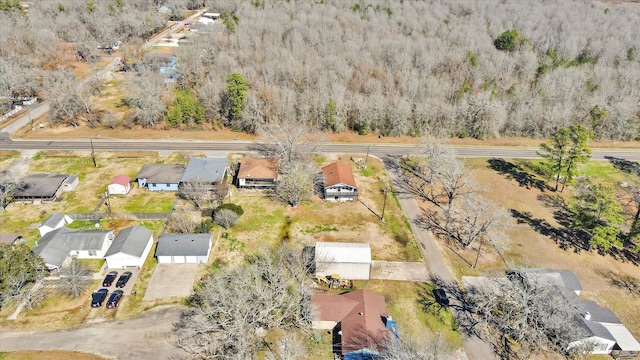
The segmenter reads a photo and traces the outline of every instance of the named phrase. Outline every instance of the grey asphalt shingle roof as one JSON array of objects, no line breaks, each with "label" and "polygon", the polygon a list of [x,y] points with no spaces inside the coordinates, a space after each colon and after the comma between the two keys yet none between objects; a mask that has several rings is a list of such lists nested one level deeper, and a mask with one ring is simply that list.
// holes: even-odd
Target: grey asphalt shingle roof
[{"label": "grey asphalt shingle roof", "polygon": [[142,256],[149,241],[153,234],[153,231],[144,227],[136,225],[122,230],[118,233],[109,249],[105,255],[105,257],[121,252],[129,255],[138,257]]},{"label": "grey asphalt shingle roof", "polygon": [[55,228],[64,218],[64,215],[59,213],[55,213],[57,214],[53,214],[46,219],[41,225],[42,226],[46,226],[51,228]]},{"label": "grey asphalt shingle roof", "polygon": [[53,197],[61,186],[63,182],[69,175],[65,174],[32,174],[23,178],[24,186],[21,190],[17,191],[14,196],[15,199],[36,198],[49,198]]},{"label": "grey asphalt shingle roof", "polygon": [[621,322],[619,319],[610,309],[599,306],[596,302],[588,300],[581,300],[578,307],[581,312],[588,312],[591,316],[591,321],[602,323],[609,323],[620,324]]},{"label": "grey asphalt shingle roof", "polygon": [[43,258],[46,263],[60,267],[70,252],[76,250],[100,250],[102,248],[106,234],[112,232],[108,230],[72,230],[66,227],[62,227],[46,234],[31,251]]},{"label": "grey asphalt shingle roof", "polygon": [[529,281],[536,281],[575,291],[581,291],[582,287],[579,280],[573,272],[566,270],[560,270],[541,268],[534,268],[530,269],[521,269],[520,271],[526,274]]},{"label": "grey asphalt shingle roof", "polygon": [[208,183],[216,183],[221,181],[225,175],[227,164],[227,158],[221,157],[209,157],[207,158],[192,158],[182,176],[180,182],[187,182],[200,181]]},{"label": "grey asphalt shingle roof", "polygon": [[212,238],[212,234],[164,234],[159,238],[156,250],[156,256],[207,256]]},{"label": "grey asphalt shingle roof", "polygon": [[184,165],[180,164],[145,164],[137,174],[136,179],[147,179],[147,183],[155,183],[178,184],[185,170]]}]

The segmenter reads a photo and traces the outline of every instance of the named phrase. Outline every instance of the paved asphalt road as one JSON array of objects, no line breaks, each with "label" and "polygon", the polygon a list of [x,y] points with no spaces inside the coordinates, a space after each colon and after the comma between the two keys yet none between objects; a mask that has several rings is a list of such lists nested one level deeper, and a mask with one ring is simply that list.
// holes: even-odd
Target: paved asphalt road
[{"label": "paved asphalt road", "polygon": [[173,306],[162,306],[150,310],[135,318],[122,321],[113,321],[70,330],[19,332],[0,330],[0,351],[25,350],[67,350],[91,353],[107,358],[120,359],[154,360],[163,359],[177,359],[185,357],[186,353],[170,344],[168,340],[174,322],[178,320],[181,308]]},{"label": "paved asphalt road", "polygon": [[[0,132],[0,150],[91,150],[91,142],[96,151],[187,151],[246,151],[256,148],[257,142],[237,141],[202,141],[160,140],[105,140],[101,139],[69,140],[10,140],[8,132]],[[522,158],[538,158],[537,149],[509,147],[455,147],[459,156],[468,158],[477,157]],[[623,159],[630,161],[640,161],[640,149],[635,150],[593,149],[592,160],[605,160],[613,158]],[[323,143],[318,148],[318,152],[362,154],[366,154],[369,148],[368,144],[353,144]],[[409,154],[415,150],[415,146],[403,145],[371,144],[370,153],[381,157],[388,154],[395,155]]]}]

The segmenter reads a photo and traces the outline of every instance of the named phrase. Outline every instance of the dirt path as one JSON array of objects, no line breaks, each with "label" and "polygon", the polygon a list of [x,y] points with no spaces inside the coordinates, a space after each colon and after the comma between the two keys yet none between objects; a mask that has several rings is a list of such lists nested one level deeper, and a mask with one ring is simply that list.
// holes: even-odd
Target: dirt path
[{"label": "dirt path", "polygon": [[186,353],[170,344],[168,340],[174,322],[178,320],[182,308],[174,306],[165,306],[152,309],[135,318],[122,321],[113,321],[76,329],[41,332],[34,331],[28,332],[20,332],[0,330],[0,351],[25,350],[67,350],[91,353],[107,358],[120,359],[147,359],[151,360],[162,359],[175,359],[185,357]]}]

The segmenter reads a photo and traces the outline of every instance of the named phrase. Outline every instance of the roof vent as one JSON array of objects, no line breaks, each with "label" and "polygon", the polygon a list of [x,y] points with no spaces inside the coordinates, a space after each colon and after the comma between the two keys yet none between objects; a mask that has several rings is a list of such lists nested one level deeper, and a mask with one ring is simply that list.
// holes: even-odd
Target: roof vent
[{"label": "roof vent", "polygon": [[588,312],[584,312],[580,314],[585,320],[591,320],[591,314],[587,311]]},{"label": "roof vent", "polygon": [[363,312],[359,312],[358,315],[362,316],[365,314]]}]

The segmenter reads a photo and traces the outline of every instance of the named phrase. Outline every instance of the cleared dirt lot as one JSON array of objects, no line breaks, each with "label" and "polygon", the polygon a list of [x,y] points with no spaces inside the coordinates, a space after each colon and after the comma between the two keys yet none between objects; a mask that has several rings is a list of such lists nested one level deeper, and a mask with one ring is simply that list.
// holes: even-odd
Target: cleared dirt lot
[{"label": "cleared dirt lot", "polygon": [[371,268],[371,279],[384,280],[410,281],[425,282],[430,282],[430,276],[428,271],[424,262],[397,262],[377,261],[373,261]]},{"label": "cleared dirt lot", "polygon": [[145,301],[149,301],[166,298],[175,297],[187,297],[192,295],[195,278],[198,272],[198,264],[157,264],[155,268],[147,289],[143,299]]}]

